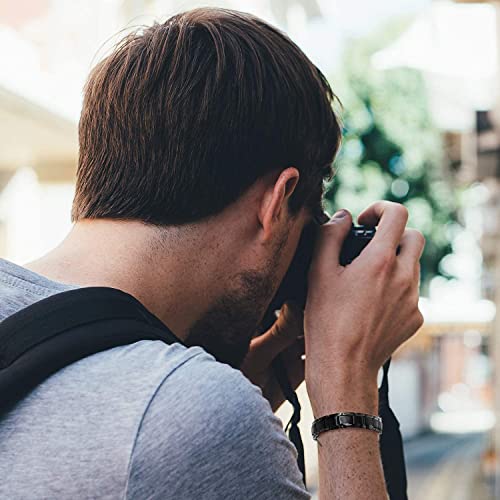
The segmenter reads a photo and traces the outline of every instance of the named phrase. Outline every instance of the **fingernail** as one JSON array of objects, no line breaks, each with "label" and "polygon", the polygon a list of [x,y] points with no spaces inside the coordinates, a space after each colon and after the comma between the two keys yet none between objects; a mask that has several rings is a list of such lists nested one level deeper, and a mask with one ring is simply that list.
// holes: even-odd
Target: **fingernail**
[{"label": "fingernail", "polygon": [[344,209],[337,211],[333,216],[332,218],[335,219],[339,219],[343,218],[347,215],[347,211]]}]

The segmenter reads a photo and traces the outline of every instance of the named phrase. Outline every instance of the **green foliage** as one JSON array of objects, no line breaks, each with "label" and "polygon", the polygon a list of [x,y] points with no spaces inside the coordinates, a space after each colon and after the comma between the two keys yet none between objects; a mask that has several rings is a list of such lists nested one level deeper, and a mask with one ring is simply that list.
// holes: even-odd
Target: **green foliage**
[{"label": "green foliage", "polygon": [[342,73],[333,79],[333,86],[343,105],[341,113],[344,124],[343,146],[335,163],[336,175],[327,186],[325,198],[327,208],[331,210],[344,207],[349,209],[356,215],[369,204],[378,199],[385,199],[402,203],[409,209],[410,215],[409,225],[420,230],[426,237],[427,242],[422,261],[422,282],[425,287],[433,276],[442,273],[438,264],[451,250],[447,226],[456,223],[456,200],[451,181],[447,177],[446,159],[444,155],[440,132],[433,126],[427,103],[425,84],[419,71],[405,68],[377,71],[371,64],[371,55],[395,38],[404,25],[398,23],[368,38],[353,41],[345,53]]}]

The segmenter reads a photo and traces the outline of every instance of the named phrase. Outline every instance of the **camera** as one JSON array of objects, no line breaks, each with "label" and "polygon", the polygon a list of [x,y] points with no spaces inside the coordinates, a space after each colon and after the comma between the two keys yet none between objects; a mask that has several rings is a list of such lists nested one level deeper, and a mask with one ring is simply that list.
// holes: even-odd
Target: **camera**
[{"label": "camera", "polygon": [[343,245],[340,256],[340,264],[345,266],[351,263],[362,251],[375,235],[376,229],[372,227],[362,226],[355,226],[353,225]]}]

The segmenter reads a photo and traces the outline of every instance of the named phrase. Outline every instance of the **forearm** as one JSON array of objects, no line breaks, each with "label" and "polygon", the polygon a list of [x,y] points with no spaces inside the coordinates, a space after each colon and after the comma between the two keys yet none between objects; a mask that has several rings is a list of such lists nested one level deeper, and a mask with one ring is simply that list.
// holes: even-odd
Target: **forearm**
[{"label": "forearm", "polygon": [[372,431],[361,429],[343,429],[323,433],[318,439],[319,475],[319,496],[321,500],[333,500],[339,499],[343,500],[369,498],[375,500],[386,500],[387,496],[383,472],[380,457],[378,435]]},{"label": "forearm", "polygon": [[[344,500],[366,498],[377,500],[387,500],[387,495],[385,481],[380,457],[379,444],[379,435],[373,431],[353,428],[328,431],[321,433],[318,438],[319,480],[319,491],[321,500]],[[313,406],[316,417],[344,411],[365,413],[375,415],[378,411],[378,396],[375,382],[369,387],[363,386],[356,388],[348,380],[335,386],[349,388],[344,391],[338,389],[334,398],[323,395],[315,399]],[[335,377],[336,382],[340,382],[340,377]]]}]

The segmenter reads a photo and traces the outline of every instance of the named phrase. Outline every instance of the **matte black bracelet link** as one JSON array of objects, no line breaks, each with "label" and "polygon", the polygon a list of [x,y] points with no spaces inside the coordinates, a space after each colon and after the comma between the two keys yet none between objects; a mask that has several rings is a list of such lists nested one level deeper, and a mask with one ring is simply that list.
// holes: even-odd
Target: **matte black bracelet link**
[{"label": "matte black bracelet link", "polygon": [[383,432],[383,425],[382,420],[379,416],[375,416],[361,413],[343,412],[320,417],[313,422],[311,430],[313,439],[316,440],[321,433],[326,431],[347,428],[361,428],[374,431],[380,434]]}]

